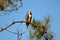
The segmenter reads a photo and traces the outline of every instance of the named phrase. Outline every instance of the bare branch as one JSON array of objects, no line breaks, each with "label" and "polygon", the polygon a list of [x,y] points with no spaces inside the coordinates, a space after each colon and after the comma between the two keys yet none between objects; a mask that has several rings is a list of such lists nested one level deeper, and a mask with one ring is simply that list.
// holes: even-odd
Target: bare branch
[{"label": "bare branch", "polygon": [[[3,32],[1,31],[5,30],[11,26],[16,23],[26,23],[26,21],[15,21],[13,22],[9,25],[1,29],[0,32]],[[36,25],[32,23],[30,23],[32,26],[37,27],[38,25]],[[39,27],[40,26],[42,25],[39,25]]]},{"label": "bare branch", "polygon": [[29,29],[26,30],[26,31],[19,33],[21,32],[17,30],[17,32],[13,32],[9,30],[6,29],[6,31],[8,31],[10,33],[17,34],[17,40],[21,40],[23,34],[27,32]]},{"label": "bare branch", "polygon": [[11,26],[16,23],[22,23],[26,21],[16,21],[14,22],[13,22],[9,25],[1,29],[0,31],[1,33],[4,29],[5,30]]},{"label": "bare branch", "polygon": [[[20,31],[14,32],[11,31],[6,29],[7,32],[14,34],[18,34],[18,33]],[[30,29],[27,29],[27,30],[21,33],[19,33],[19,35],[21,35],[28,31]]]}]

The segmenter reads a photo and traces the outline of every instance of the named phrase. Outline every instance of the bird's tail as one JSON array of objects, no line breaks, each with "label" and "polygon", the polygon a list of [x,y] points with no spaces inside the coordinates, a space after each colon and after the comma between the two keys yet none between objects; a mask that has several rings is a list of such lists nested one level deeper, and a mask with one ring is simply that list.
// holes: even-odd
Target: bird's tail
[{"label": "bird's tail", "polygon": [[29,23],[26,23],[27,29],[29,27]]}]

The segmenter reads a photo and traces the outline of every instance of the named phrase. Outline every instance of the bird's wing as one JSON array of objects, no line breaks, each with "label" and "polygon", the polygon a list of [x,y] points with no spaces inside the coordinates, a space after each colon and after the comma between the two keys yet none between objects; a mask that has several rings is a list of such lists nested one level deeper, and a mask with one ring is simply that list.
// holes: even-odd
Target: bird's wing
[{"label": "bird's wing", "polygon": [[25,21],[28,21],[29,17],[29,16],[28,12],[25,17]]}]

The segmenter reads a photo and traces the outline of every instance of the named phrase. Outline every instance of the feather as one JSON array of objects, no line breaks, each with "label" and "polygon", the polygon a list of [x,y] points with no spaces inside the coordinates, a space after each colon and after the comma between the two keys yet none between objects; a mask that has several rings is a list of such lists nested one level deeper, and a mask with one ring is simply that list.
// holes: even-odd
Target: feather
[{"label": "feather", "polygon": [[30,23],[32,18],[32,14],[31,11],[28,11],[25,17],[25,18],[26,23],[27,29]]}]

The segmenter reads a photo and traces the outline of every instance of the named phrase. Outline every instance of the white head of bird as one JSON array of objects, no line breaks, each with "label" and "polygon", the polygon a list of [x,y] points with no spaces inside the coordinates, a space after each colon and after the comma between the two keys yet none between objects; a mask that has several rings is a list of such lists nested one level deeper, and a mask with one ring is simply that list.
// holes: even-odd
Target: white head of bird
[{"label": "white head of bird", "polygon": [[28,11],[29,17],[29,21],[31,19],[32,15],[31,11],[30,10]]},{"label": "white head of bird", "polygon": [[28,12],[30,18],[32,15],[32,14],[30,10]]}]

